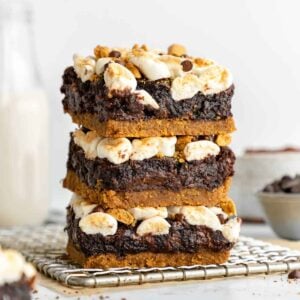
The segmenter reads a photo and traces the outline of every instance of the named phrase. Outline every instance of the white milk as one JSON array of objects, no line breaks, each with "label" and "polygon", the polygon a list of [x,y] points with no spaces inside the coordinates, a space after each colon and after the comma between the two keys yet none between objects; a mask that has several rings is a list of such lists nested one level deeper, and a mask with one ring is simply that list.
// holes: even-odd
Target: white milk
[{"label": "white milk", "polygon": [[48,131],[48,109],[46,97],[42,90],[32,90],[34,91],[12,94],[0,95],[0,226],[39,224],[45,220],[49,204],[49,196],[48,143],[49,132]]}]

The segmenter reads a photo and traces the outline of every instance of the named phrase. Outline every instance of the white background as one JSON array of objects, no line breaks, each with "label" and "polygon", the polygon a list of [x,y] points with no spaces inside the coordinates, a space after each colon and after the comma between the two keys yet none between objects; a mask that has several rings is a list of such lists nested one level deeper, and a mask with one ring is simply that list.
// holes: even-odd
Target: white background
[{"label": "white background", "polygon": [[89,0],[63,0],[40,1],[32,1],[35,15],[34,27],[38,59],[51,110],[51,159],[52,173],[51,178],[52,198],[63,207],[66,203],[68,195],[60,186],[59,181],[64,175],[67,153],[68,133],[72,128],[69,116],[63,115],[61,102],[62,96],[59,92],[62,74],[65,67],[72,63],[72,54],[76,52],[85,55],[91,54],[95,45],[130,46],[136,43],[145,43],[152,47],[166,48],[170,44],[175,42],[185,44],[191,54],[212,58],[231,69],[235,78],[236,94],[233,103],[233,109],[239,131],[234,136],[233,149],[239,153],[247,147],[263,146],[270,147],[289,145],[300,145],[299,123],[300,105],[300,87],[299,83],[300,59],[300,40],[299,36],[300,22],[300,0],[213,0],[207,1],[153,0],[149,1],[135,0],[115,0],[111,1]]}]

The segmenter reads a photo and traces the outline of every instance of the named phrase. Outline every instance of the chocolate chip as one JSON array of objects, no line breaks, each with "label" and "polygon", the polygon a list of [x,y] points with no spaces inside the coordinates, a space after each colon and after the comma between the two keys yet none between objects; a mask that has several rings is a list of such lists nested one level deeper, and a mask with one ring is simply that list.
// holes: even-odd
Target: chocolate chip
[{"label": "chocolate chip", "polygon": [[300,279],[300,270],[295,270],[293,271],[288,274],[288,278],[291,279]]},{"label": "chocolate chip", "polygon": [[265,192],[269,192],[274,193],[278,192],[285,193],[300,193],[300,179],[299,174],[294,177],[294,178],[290,176],[286,175],[281,178],[280,180],[276,180],[273,182],[265,186],[266,187],[262,190]]},{"label": "chocolate chip", "polygon": [[287,189],[297,187],[297,186],[300,187],[300,178],[293,178],[295,179],[289,178],[287,178],[283,181],[282,182],[281,186],[283,189]]},{"label": "chocolate chip", "polygon": [[293,193],[300,193],[300,185],[296,186],[295,186],[290,189],[290,192]]},{"label": "chocolate chip", "polygon": [[109,53],[109,57],[112,57],[117,58],[121,57],[121,53],[119,51],[113,50]]},{"label": "chocolate chip", "polygon": [[268,185],[264,187],[263,192],[267,192],[271,193],[275,191],[273,190],[275,190],[273,185],[272,184],[268,184]]},{"label": "chocolate chip", "polygon": [[193,63],[189,60],[185,60],[181,62],[182,68],[184,72],[186,72],[190,71],[193,67]]}]

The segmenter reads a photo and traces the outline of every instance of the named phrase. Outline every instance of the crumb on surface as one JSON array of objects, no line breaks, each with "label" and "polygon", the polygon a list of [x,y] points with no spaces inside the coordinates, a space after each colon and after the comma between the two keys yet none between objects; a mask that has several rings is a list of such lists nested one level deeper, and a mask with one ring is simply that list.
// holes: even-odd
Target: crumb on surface
[{"label": "crumb on surface", "polygon": [[292,280],[300,280],[300,270],[293,270],[295,271],[291,271],[288,275],[289,282],[292,278]]}]

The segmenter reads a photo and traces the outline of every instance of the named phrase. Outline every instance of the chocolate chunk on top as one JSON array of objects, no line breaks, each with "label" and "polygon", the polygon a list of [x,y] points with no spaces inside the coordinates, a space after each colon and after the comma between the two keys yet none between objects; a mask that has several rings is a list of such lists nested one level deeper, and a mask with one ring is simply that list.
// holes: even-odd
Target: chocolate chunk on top
[{"label": "chocolate chunk on top", "polygon": [[185,60],[181,62],[182,68],[184,72],[186,72],[190,71],[193,67],[193,63],[189,60]]},{"label": "chocolate chunk on top", "polygon": [[112,57],[117,58],[121,57],[121,53],[119,51],[113,50],[109,53],[109,57]]}]

